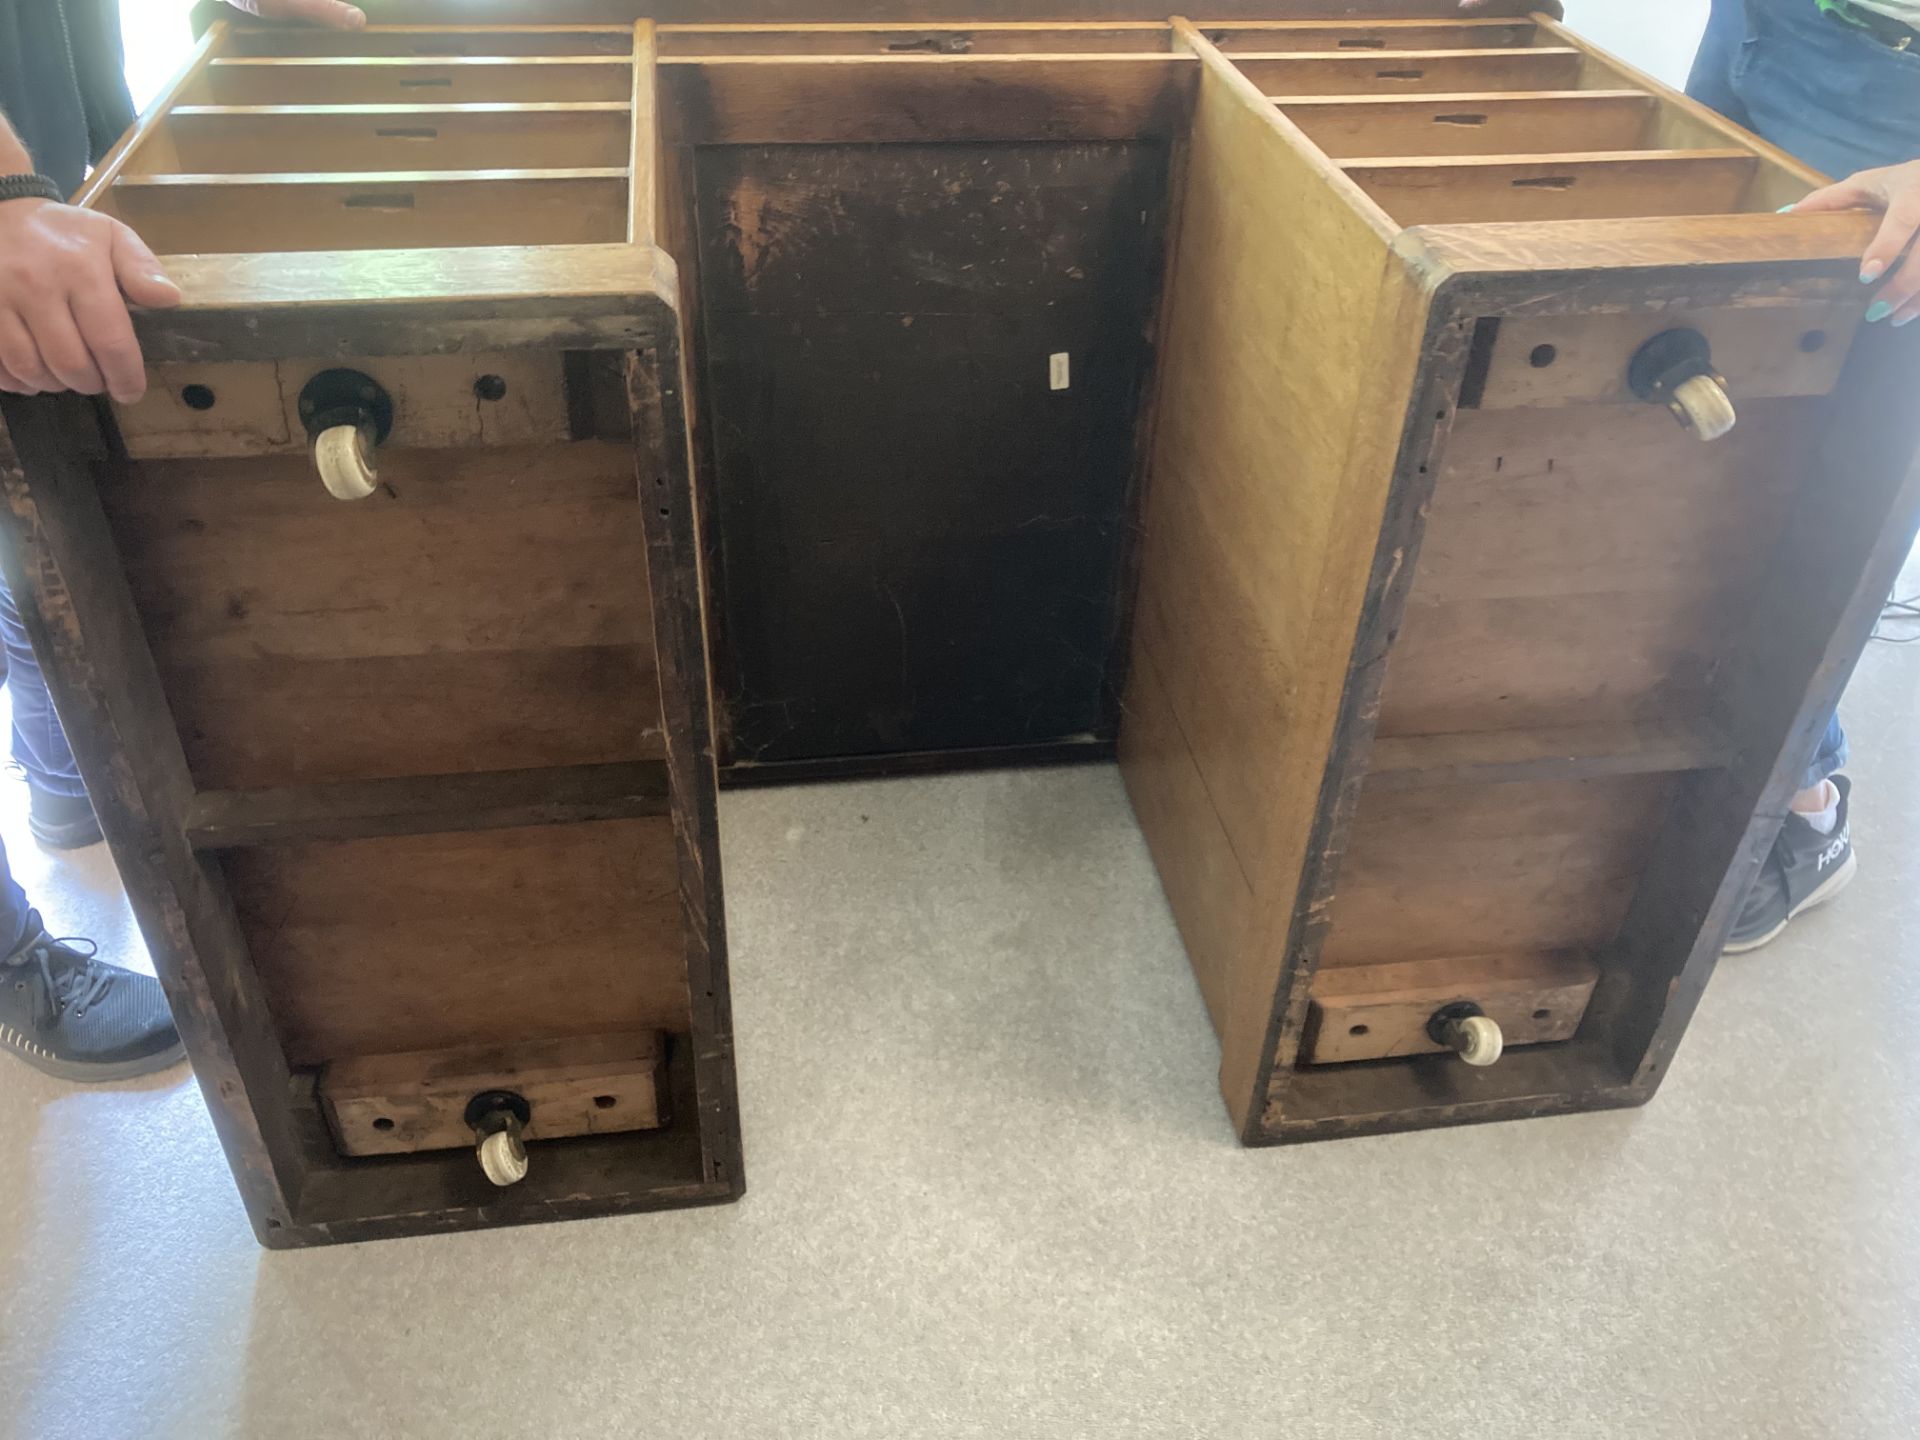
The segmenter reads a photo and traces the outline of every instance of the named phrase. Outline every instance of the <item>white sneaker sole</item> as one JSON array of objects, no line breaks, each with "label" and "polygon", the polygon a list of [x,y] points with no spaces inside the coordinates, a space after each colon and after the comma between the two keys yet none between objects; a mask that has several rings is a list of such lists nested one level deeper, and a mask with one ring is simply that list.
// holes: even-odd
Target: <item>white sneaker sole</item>
[{"label": "white sneaker sole", "polygon": [[1857,856],[1850,851],[1845,862],[1817,888],[1811,892],[1774,927],[1760,936],[1741,942],[1729,943],[1723,947],[1723,956],[1749,953],[1769,944],[1787,929],[1792,920],[1812,909],[1831,901],[1850,883],[1857,873]]}]

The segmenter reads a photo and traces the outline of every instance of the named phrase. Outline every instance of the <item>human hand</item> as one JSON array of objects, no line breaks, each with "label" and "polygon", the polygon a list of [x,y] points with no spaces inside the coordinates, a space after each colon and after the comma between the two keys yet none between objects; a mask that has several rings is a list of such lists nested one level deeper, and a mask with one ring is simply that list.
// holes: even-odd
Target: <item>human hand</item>
[{"label": "human hand", "polygon": [[288,21],[341,30],[353,30],[363,28],[367,21],[364,13],[355,6],[336,0],[226,0],[232,7],[264,19]]},{"label": "human hand", "polygon": [[159,308],[176,306],[182,297],[149,248],[124,224],[100,213],[40,199],[0,201],[0,390],[26,394],[70,390],[96,395],[104,391],[123,404],[138,400],[146,390],[145,370],[126,302]]},{"label": "human hand", "polygon": [[1864,208],[1884,212],[1884,220],[1862,258],[1861,281],[1870,285],[1891,271],[1893,277],[1878,292],[1865,317],[1869,322],[1890,319],[1897,328],[1920,317],[1920,248],[1913,245],[1920,232],[1920,159],[1901,165],[1865,170],[1809,195],[1790,208],[1793,214],[1820,213]]}]

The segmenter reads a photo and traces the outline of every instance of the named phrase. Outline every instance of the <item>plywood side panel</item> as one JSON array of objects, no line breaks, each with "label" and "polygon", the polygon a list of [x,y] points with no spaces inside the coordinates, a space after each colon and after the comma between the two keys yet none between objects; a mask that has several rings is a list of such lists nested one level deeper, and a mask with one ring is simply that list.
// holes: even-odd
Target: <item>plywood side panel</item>
[{"label": "plywood side panel", "polygon": [[[1187,32],[1203,63],[1173,266],[1147,497],[1132,686],[1148,724],[1122,721],[1122,767],[1223,1039],[1222,1091],[1243,1126],[1258,1082],[1303,864],[1413,372],[1424,305],[1389,278],[1386,222],[1206,42]],[[1241,873],[1228,884],[1215,830]]]},{"label": "plywood side panel", "polygon": [[229,852],[222,860],[243,928],[291,1063],[298,1066],[406,1050],[501,1045],[616,1029],[659,1029],[684,1034],[689,1023],[685,947],[671,819],[661,817],[475,833],[333,842]]}]

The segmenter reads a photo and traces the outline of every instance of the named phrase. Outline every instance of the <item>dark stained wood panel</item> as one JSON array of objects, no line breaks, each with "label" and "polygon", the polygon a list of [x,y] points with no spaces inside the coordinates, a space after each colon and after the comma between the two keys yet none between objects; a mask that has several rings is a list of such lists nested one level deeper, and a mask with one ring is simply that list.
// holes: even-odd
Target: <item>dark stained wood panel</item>
[{"label": "dark stained wood panel", "polygon": [[712,438],[723,644],[717,669],[732,763],[1020,745],[1113,733],[1107,682],[1126,553],[1134,434],[1163,227],[1166,151],[1143,142],[708,148],[697,153],[705,397]]}]

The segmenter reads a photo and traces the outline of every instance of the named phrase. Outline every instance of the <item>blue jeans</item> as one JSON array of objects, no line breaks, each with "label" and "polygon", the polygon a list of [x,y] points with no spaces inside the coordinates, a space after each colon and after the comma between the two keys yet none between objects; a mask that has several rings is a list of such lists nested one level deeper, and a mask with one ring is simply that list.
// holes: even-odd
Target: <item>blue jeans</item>
[{"label": "blue jeans", "polygon": [[[1835,179],[1865,169],[1897,165],[1920,157],[1920,51],[1898,52],[1819,10],[1814,0],[1713,0],[1710,19],[1687,84],[1688,94]],[[1832,718],[1800,785],[1809,789],[1845,766],[1848,756],[1846,737],[1836,714]]]},{"label": "blue jeans", "polygon": [[[58,795],[81,796],[87,793],[60,723],[54,712],[47,687],[9,589],[0,578],[0,657],[4,666],[0,675],[10,686],[13,714],[12,754],[35,785]],[[8,953],[25,937],[30,903],[7,865],[4,846],[0,844],[0,955]]]}]

